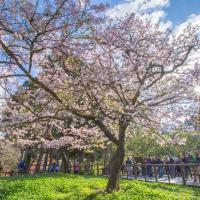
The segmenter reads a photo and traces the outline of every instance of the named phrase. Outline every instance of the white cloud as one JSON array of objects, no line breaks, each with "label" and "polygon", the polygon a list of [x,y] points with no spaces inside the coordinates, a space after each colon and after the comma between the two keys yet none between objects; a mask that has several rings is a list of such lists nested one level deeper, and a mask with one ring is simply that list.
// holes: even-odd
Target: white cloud
[{"label": "white cloud", "polygon": [[[187,27],[189,25],[194,26],[198,26],[198,30],[200,30],[199,27],[200,29],[200,13],[199,15],[193,14],[189,16],[186,21],[178,25],[176,25],[173,31],[174,35],[178,36],[184,33],[184,31]],[[200,50],[193,52],[193,54],[189,57],[188,62],[185,68],[183,68],[183,70],[186,69],[193,69],[196,63],[200,63]]]},{"label": "white cloud", "polygon": [[165,17],[166,15],[166,14],[163,10],[159,10],[154,12],[153,12],[150,14],[149,15],[153,23],[158,23],[160,19]]},{"label": "white cloud", "polygon": [[191,15],[190,15],[186,21],[180,24],[175,27],[174,32],[176,35],[180,35],[187,26],[187,25],[191,24],[193,26],[200,26],[200,13],[199,15],[193,14]]},{"label": "white cloud", "polygon": [[164,31],[173,27],[171,26],[173,25],[171,21],[166,21],[164,22],[160,21],[160,29]]},{"label": "white cloud", "polygon": [[108,15],[111,17],[123,17],[127,14],[129,14],[135,12],[143,12],[150,9],[159,9],[164,7],[169,6],[169,0],[127,0],[117,5],[113,8],[108,11]]},{"label": "white cloud", "polygon": [[127,0],[117,5],[113,8],[108,10],[107,15],[111,18],[117,18],[124,17],[129,14],[134,13],[135,13],[142,16],[142,18],[150,19],[153,23],[157,23],[161,21],[162,20],[161,26],[159,27],[163,30],[167,30],[166,29],[171,27],[172,25],[173,24],[169,21],[164,20],[166,15],[166,14],[163,9],[165,7],[169,6],[170,2],[170,0]]},{"label": "white cloud", "polygon": [[[170,2],[170,0],[138,0],[136,1],[135,1],[140,7],[141,10],[151,9],[158,8],[162,8],[168,6],[169,6]],[[133,0],[129,0],[129,2],[131,1]]]}]

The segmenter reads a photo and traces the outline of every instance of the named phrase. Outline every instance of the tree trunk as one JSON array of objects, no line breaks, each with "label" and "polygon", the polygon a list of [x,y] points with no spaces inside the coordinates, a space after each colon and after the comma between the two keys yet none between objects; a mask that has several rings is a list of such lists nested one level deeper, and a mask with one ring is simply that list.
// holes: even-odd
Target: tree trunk
[{"label": "tree trunk", "polygon": [[111,160],[110,175],[107,186],[106,191],[106,192],[110,192],[115,190],[119,190],[119,178],[121,170],[121,167],[123,163],[125,152],[124,144],[125,140],[125,132],[128,125],[125,120],[124,121],[122,117],[122,119],[119,123],[119,137],[117,147]]},{"label": "tree trunk", "polygon": [[110,192],[114,190],[119,190],[119,184],[118,180],[120,175],[121,167],[123,163],[124,157],[124,147],[123,145],[119,145],[116,150],[112,158],[111,163],[111,167],[110,165],[111,171],[110,169],[110,174],[106,190],[108,192]]},{"label": "tree trunk", "polygon": [[32,155],[30,151],[30,149],[29,147],[26,151],[25,149],[24,157],[25,165],[26,163],[25,173],[29,173],[29,171],[31,167],[31,161]]},{"label": "tree trunk", "polygon": [[73,169],[72,167],[73,171],[74,172],[76,161],[76,153],[74,154],[73,165]]},{"label": "tree trunk", "polygon": [[39,153],[39,154],[36,165],[35,169],[35,173],[39,172],[40,170],[41,163],[43,156],[43,150],[41,149]]},{"label": "tree trunk", "polygon": [[50,173],[50,170],[53,158],[53,150],[51,149],[49,155],[49,159],[48,170]]},{"label": "tree trunk", "polygon": [[43,167],[43,172],[46,172],[46,170],[48,162],[48,150],[45,154],[44,162]]},{"label": "tree trunk", "polygon": [[61,170],[63,172],[67,172],[67,159],[66,155],[64,151],[62,151],[61,154],[62,161]]}]

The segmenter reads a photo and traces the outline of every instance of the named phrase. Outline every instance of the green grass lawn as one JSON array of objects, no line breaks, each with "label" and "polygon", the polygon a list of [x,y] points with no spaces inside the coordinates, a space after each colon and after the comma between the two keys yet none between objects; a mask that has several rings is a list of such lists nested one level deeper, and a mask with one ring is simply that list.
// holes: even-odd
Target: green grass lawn
[{"label": "green grass lawn", "polygon": [[80,176],[61,174],[52,174],[50,175],[39,175],[24,177],[16,177],[0,178],[0,199],[3,200],[70,200],[136,200],[160,200],[164,199],[175,200],[177,199],[182,200],[195,200],[200,199],[200,189],[198,188],[186,187],[178,185],[173,185],[154,183],[148,183],[137,181],[121,180],[121,190],[118,192],[114,192],[110,194],[104,193],[104,189],[106,185],[107,179],[103,178],[87,176]]}]

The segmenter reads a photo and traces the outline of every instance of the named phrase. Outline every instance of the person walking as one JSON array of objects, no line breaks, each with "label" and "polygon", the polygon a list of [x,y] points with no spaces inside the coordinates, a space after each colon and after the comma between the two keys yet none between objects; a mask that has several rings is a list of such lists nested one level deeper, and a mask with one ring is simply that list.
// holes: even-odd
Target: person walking
[{"label": "person walking", "polygon": [[182,158],[182,162],[187,165],[184,166],[184,172],[187,178],[188,178],[189,174],[191,177],[192,178],[191,170],[189,164],[189,155],[187,154]]},{"label": "person walking", "polygon": [[126,167],[127,173],[127,177],[131,176],[131,175],[133,171],[133,164],[129,157],[128,157],[126,161]]},{"label": "person walking", "polygon": [[18,165],[18,170],[20,175],[21,174],[25,173],[26,169],[26,165],[24,161],[25,160],[21,160]]},{"label": "person walking", "polygon": [[169,161],[169,165],[170,163],[169,168],[169,172],[171,177],[174,178],[175,176],[175,164],[174,166],[175,162],[174,160],[170,155]]},{"label": "person walking", "polygon": [[197,175],[197,166],[198,168],[197,163],[197,158],[198,160],[197,156],[194,155],[190,155],[189,159],[189,163],[190,163],[193,165],[191,166],[192,170],[192,174],[194,182],[197,182],[197,178],[198,180]]},{"label": "person walking", "polygon": [[177,164],[175,168],[175,177],[178,176],[178,177],[181,176],[181,165],[180,167],[181,162],[180,159],[176,159],[178,160],[175,160],[175,164]]},{"label": "person walking", "polygon": [[59,162],[58,162],[55,167],[55,171],[58,172],[59,172],[60,168]]},{"label": "person walking", "polygon": [[200,151],[198,152],[196,152],[196,160],[198,165],[197,167],[197,171],[196,174],[197,172],[197,177],[200,184]]},{"label": "person walking", "polygon": [[56,170],[56,161],[57,160],[53,159],[50,167],[50,172],[55,172]]},{"label": "person walking", "polygon": [[77,174],[78,174],[80,170],[80,166],[78,162],[75,162],[74,169],[74,173]]},{"label": "person walking", "polygon": [[152,161],[150,157],[148,157],[147,160],[147,176],[152,177],[153,177],[152,163]]},{"label": "person walking", "polygon": [[163,166],[163,162],[159,156],[157,157],[156,158],[156,164],[158,164],[157,169],[157,173],[158,171],[159,178],[162,178],[164,173]]},{"label": "person walking", "polygon": [[68,161],[67,166],[67,173],[70,173],[71,171],[72,165],[70,161]]}]

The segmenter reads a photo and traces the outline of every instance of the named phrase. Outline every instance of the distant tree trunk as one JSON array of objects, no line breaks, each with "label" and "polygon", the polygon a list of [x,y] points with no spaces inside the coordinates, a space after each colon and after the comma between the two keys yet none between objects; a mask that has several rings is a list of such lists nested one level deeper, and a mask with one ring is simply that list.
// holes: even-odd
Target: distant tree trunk
[{"label": "distant tree trunk", "polygon": [[61,152],[62,151],[58,150],[54,153],[56,153],[56,164],[59,164],[59,160],[61,159]]},{"label": "distant tree trunk", "polygon": [[66,155],[64,151],[62,151],[61,154],[62,161],[61,170],[63,172],[67,172],[67,159]]},{"label": "distant tree trunk", "polygon": [[74,154],[73,163],[73,168],[72,169],[74,173],[74,169],[76,161],[76,153]]},{"label": "distant tree trunk", "polygon": [[43,171],[45,172],[47,167],[48,159],[48,153],[49,155],[48,150],[45,154],[44,162],[43,167]]},{"label": "distant tree trunk", "polygon": [[[0,173],[3,172],[3,166],[0,161]],[[2,175],[0,174],[0,175]]]},{"label": "distant tree trunk", "polygon": [[25,150],[24,155],[24,160],[26,165],[25,172],[25,173],[29,173],[31,166],[32,162],[31,164],[31,160],[32,156],[31,149],[29,148]]},{"label": "distant tree trunk", "polygon": [[107,152],[107,148],[105,148],[104,151],[104,169],[105,169],[107,165],[107,159],[108,161],[107,157],[108,159]]},{"label": "distant tree trunk", "polygon": [[122,120],[124,121],[120,121],[119,126],[119,141],[117,145],[116,151],[115,151],[111,160],[111,166],[110,164],[111,170],[109,178],[106,189],[106,192],[110,192],[115,190],[119,190],[119,178],[121,170],[121,167],[123,163],[125,152],[124,144],[125,140],[125,135],[126,129],[128,125],[126,122],[127,121]]},{"label": "distant tree trunk", "polygon": [[48,170],[50,173],[50,168],[52,163],[53,155],[52,157],[53,153],[52,149],[51,148],[49,155],[49,163]]},{"label": "distant tree trunk", "polygon": [[36,165],[35,169],[35,173],[39,172],[40,170],[41,163],[43,156],[44,152],[42,148],[39,153],[39,154]]}]

